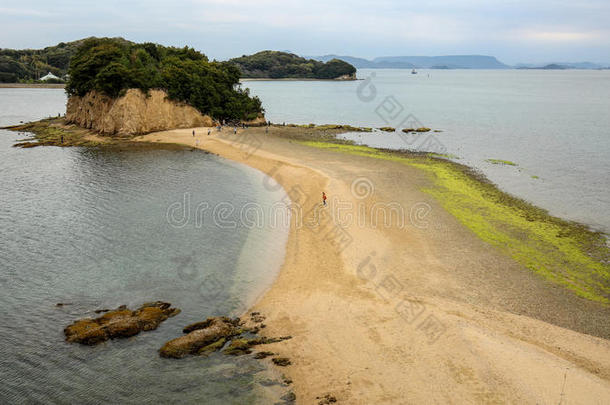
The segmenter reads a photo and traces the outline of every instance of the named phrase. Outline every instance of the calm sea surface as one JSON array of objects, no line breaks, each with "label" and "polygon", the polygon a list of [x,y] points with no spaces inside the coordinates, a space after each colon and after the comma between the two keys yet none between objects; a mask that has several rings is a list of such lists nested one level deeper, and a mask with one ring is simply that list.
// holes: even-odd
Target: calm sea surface
[{"label": "calm sea surface", "polygon": [[[269,218],[272,204],[282,198],[284,193],[265,190],[262,173],[198,151],[142,148],[102,149],[43,147],[28,149],[12,148],[14,141],[27,136],[0,130],[0,306],[0,403],[190,403],[233,404],[274,402],[286,389],[273,382],[273,374],[249,356],[234,357],[217,354],[207,359],[189,358],[178,361],[159,358],[157,351],[165,341],[179,336],[184,325],[215,315],[238,314],[271,284],[283,259],[287,228],[279,222],[271,230]],[[129,339],[111,341],[92,348],[63,342],[63,328],[76,319],[94,315],[93,310],[126,304],[132,308],[151,300],[164,300],[183,310],[181,314],[162,323],[158,329]],[[0,89],[0,126],[44,117],[65,111],[65,97],[62,90],[20,89]],[[71,304],[56,308],[56,303]]]},{"label": "calm sea surface", "polygon": [[[175,361],[158,358],[157,350],[166,341],[179,335],[183,325],[214,315],[240,312],[269,286],[281,263],[288,230],[265,217],[273,212],[271,206],[283,196],[264,189],[262,173],[198,151],[153,149],[11,148],[15,140],[27,136],[0,130],[0,303],[3,308],[0,320],[0,403],[30,402],[61,403],[163,403],[175,401],[219,404],[269,402],[285,389],[268,383],[269,373],[258,362],[247,357],[229,358],[219,354],[207,359],[191,358]],[[322,82],[256,81],[243,84],[262,99],[268,118],[274,122],[301,123],[344,123],[363,126],[426,127],[441,130],[417,137],[377,132],[349,134],[345,137],[372,146],[429,150],[454,155],[454,160],[479,169],[503,189],[549,210],[553,214],[610,233],[610,71],[541,71],[421,70],[416,76],[405,70],[360,70],[357,82]],[[93,348],[63,343],[62,329],[76,318],[91,316],[94,309],[138,304],[153,300],[167,300],[184,311],[155,330],[130,339],[113,341]],[[0,127],[65,112],[65,98],[63,90],[36,89],[0,89]],[[513,161],[516,166],[490,164],[487,158]],[[73,304],[56,308],[58,302]]]},{"label": "calm sea surface", "polygon": [[[262,99],[268,119],[274,122],[301,123],[342,123],[370,127],[407,127],[424,126],[444,131],[415,137],[377,132],[350,134],[345,137],[370,146],[435,151],[456,156],[456,161],[478,169],[504,190],[546,209],[556,216],[585,223],[598,230],[610,233],[610,92],[610,71],[569,70],[565,71],[502,70],[420,70],[417,75],[408,70],[358,70],[358,77],[365,80],[350,82],[329,82],[253,81],[242,84]],[[500,159],[514,162],[516,166],[490,164],[486,159]]]}]

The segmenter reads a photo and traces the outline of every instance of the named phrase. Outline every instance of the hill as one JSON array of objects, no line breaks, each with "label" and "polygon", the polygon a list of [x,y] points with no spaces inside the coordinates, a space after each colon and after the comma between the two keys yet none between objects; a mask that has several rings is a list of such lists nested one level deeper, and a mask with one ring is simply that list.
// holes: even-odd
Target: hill
[{"label": "hill", "polygon": [[67,95],[82,97],[91,92],[98,92],[114,98],[124,95],[128,89],[138,89],[147,94],[151,89],[162,90],[166,92],[170,100],[183,102],[216,119],[255,119],[262,111],[261,102],[257,97],[250,97],[248,90],[239,89],[240,70],[228,62],[210,62],[205,55],[191,48],[186,47],[182,48],[168,47],[152,43],[138,44],[119,39],[101,38],[92,38],[84,41],[77,49],[69,64],[69,79],[66,85]]},{"label": "hill", "polygon": [[336,58],[351,63],[357,68],[383,68],[406,69],[418,68],[469,69],[506,69],[511,67],[500,62],[494,56],[474,55],[429,56],[400,56],[380,57],[370,60],[348,56],[327,55],[312,58],[317,60],[324,61]]},{"label": "hill", "polygon": [[347,62],[337,59],[331,59],[325,63],[311,59],[307,59],[290,53],[277,51],[271,51],[267,50],[251,55],[230,59],[229,62],[237,66],[245,78],[271,78],[275,79],[286,78],[321,79],[355,79],[356,68]]},{"label": "hill", "polygon": [[595,70],[607,68],[610,64],[603,64],[588,62],[553,62],[549,63],[540,64],[522,63],[516,64],[516,68],[521,69],[542,69],[546,70],[551,69],[576,69]]},{"label": "hill", "polygon": [[[87,38],[69,42],[62,42],[57,45],[44,48],[45,49],[26,49],[22,50],[4,49],[0,49],[0,82],[9,83],[15,83],[20,82],[24,83],[33,82],[50,72],[59,77],[64,77],[67,73],[70,60],[80,45],[92,38]],[[129,41],[119,38],[114,39],[128,44]]]},{"label": "hill", "polygon": [[407,56],[385,57],[374,58],[374,63],[409,63],[421,68],[430,68],[436,66],[446,66],[450,68],[471,69],[505,69],[510,67],[500,62],[494,56],[476,55],[451,55],[449,56]]},{"label": "hill", "polygon": [[326,55],[322,56],[315,56],[310,58],[320,61],[325,62],[335,59],[341,60],[351,64],[357,68],[399,68],[410,69],[415,67],[413,64],[401,62],[377,62],[361,58],[349,56],[333,55]]}]

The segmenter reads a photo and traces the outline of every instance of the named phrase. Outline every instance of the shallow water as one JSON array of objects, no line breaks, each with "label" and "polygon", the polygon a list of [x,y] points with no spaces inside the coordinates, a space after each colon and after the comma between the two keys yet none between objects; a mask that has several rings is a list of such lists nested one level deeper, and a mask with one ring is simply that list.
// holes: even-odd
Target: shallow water
[{"label": "shallow water", "polygon": [[[140,403],[197,402],[219,404],[265,403],[279,396],[285,388],[260,384],[272,376],[259,361],[246,357],[233,357],[216,354],[207,359],[189,358],[178,361],[159,358],[157,351],[164,342],[180,335],[183,325],[214,315],[239,314],[271,284],[281,265],[288,228],[280,223],[271,230],[267,216],[283,208],[273,204],[284,196],[281,190],[274,192],[264,189],[263,173],[199,151],[151,148],[102,149],[43,147],[28,149],[11,148],[15,140],[26,136],[0,130],[0,229],[0,303],[3,309],[0,321],[0,403],[33,402],[56,403]],[[63,342],[63,328],[76,319],[94,315],[92,310],[125,304],[132,307],[151,300],[164,300],[183,310],[181,314],[164,322],[156,331],[142,333],[130,339],[111,341],[92,348]],[[61,90],[0,89],[0,126],[39,118],[62,111],[65,98]],[[245,209],[254,210],[264,218],[255,223],[246,220]],[[57,308],[56,303],[71,304]]]},{"label": "shallow water", "polygon": [[[242,84],[262,99],[269,120],[280,123],[342,123],[370,127],[427,127],[444,131],[419,137],[406,137],[378,132],[349,134],[347,138],[370,146],[435,151],[460,157],[456,161],[478,169],[504,190],[549,210],[554,215],[588,224],[596,229],[610,233],[610,82],[610,71],[458,70],[421,70],[415,76],[408,70],[378,70],[364,69],[358,71],[358,77],[366,80],[351,82],[327,82],[253,81]],[[501,159],[514,162],[517,166],[493,165],[486,159]]]}]

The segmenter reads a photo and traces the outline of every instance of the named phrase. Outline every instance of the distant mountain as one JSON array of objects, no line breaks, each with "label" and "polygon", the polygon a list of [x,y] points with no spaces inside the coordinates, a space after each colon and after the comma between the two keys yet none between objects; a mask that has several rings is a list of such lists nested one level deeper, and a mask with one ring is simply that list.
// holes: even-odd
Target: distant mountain
[{"label": "distant mountain", "polygon": [[588,62],[554,62],[550,63],[540,64],[522,63],[518,64],[517,63],[516,68],[521,69],[557,69],[557,65],[563,69],[602,69],[607,68],[610,64],[605,65],[596,63]]},{"label": "distant mountain", "polygon": [[432,56],[402,56],[380,57],[370,60],[348,56],[329,55],[310,58],[322,61],[330,60],[334,58],[346,61],[357,68],[388,68],[403,69],[422,68],[445,69],[507,69],[511,67],[500,62],[494,56],[474,55]]},{"label": "distant mountain", "polygon": [[430,68],[436,66],[442,66],[450,68],[465,69],[506,69],[511,67],[502,63],[492,56],[478,55],[452,55],[448,56],[407,56],[379,57],[374,59],[373,62],[378,63],[408,63],[420,68]]},{"label": "distant mountain", "polygon": [[374,62],[366,59],[355,57],[350,56],[328,55],[322,56],[305,56],[305,58],[317,60],[323,62],[327,62],[333,59],[337,59],[342,60],[352,65],[357,68],[374,68]]},{"label": "distant mountain", "polygon": [[549,64],[544,66],[536,67],[527,67],[523,66],[517,67],[517,69],[521,69],[540,70],[565,70],[570,68],[566,66],[558,64]]}]

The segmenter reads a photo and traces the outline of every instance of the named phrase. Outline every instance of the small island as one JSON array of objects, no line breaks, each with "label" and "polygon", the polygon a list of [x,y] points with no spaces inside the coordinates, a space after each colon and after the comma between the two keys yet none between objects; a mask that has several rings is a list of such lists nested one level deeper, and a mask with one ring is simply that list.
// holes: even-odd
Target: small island
[{"label": "small island", "polygon": [[189,47],[179,48],[167,47],[152,43],[138,44],[110,38],[92,38],[85,41],[78,49],[70,61],[66,91],[69,97],[66,114],[66,121],[107,135],[122,134],[135,134],[168,129],[203,126],[212,126],[214,122],[242,122],[251,125],[259,125],[265,122],[260,100],[239,87],[240,71],[236,66],[227,62],[209,61],[205,55]]},{"label": "small island", "polygon": [[265,50],[248,56],[244,55],[241,57],[228,60],[240,69],[243,78],[278,79],[307,79],[330,80],[356,80],[356,68],[352,65],[344,61],[337,59],[332,59],[325,63],[311,59],[307,59],[287,52]]}]

